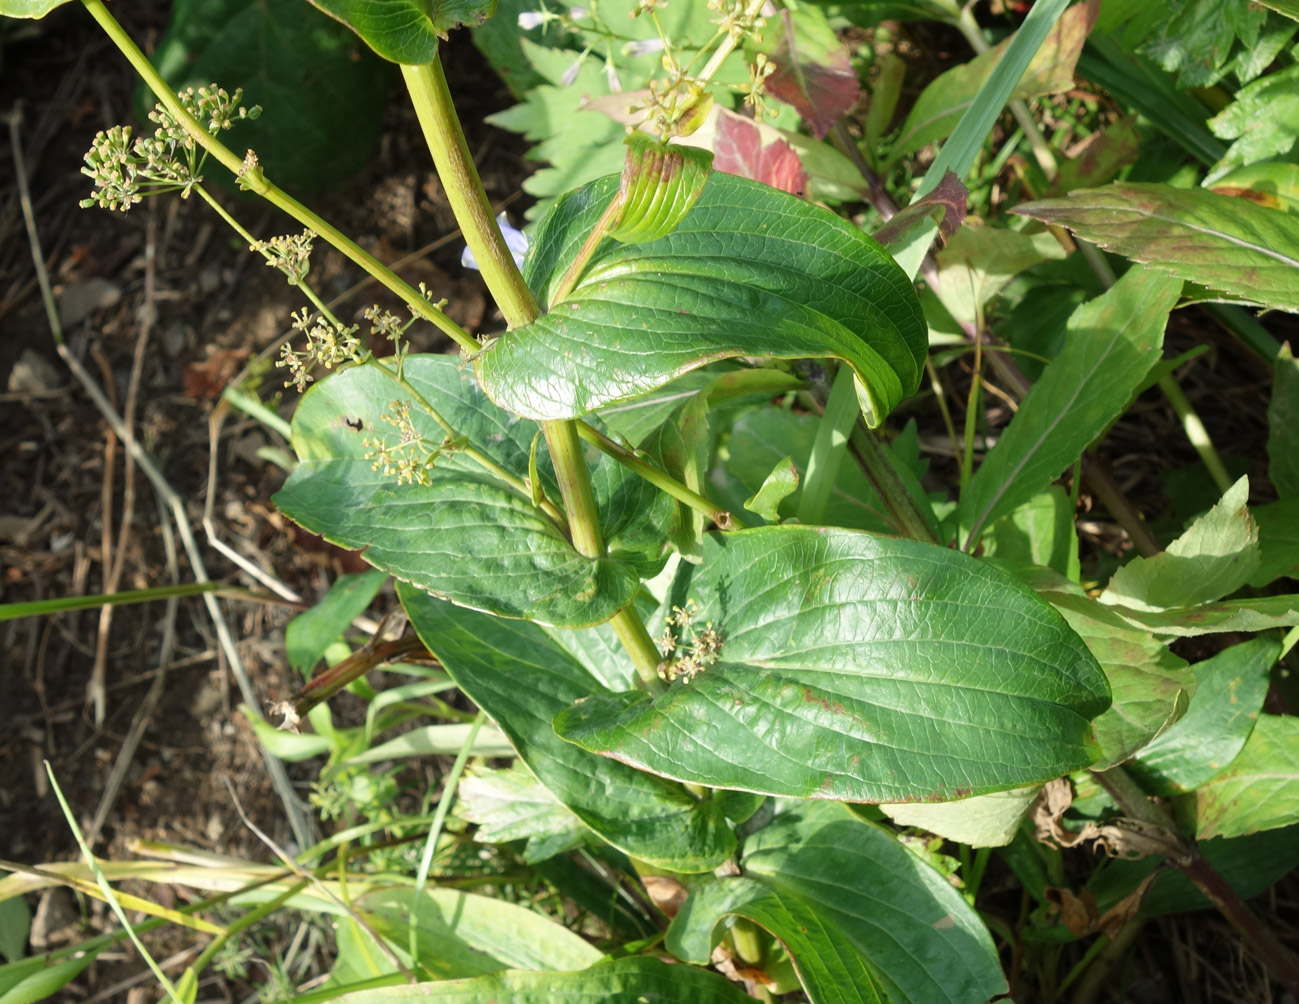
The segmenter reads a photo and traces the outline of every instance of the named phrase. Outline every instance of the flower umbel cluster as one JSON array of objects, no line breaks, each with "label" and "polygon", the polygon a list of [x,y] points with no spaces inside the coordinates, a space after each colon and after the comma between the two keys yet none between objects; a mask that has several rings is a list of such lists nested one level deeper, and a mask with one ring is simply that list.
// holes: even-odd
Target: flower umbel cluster
[{"label": "flower umbel cluster", "polygon": [[387,437],[375,436],[364,438],[363,443],[367,450],[363,457],[372,460],[371,470],[380,471],[386,476],[396,476],[398,484],[416,484],[427,485],[431,483],[430,473],[438,456],[454,450],[460,443],[447,435],[438,447],[433,447],[421,436],[410,415],[411,403],[407,401],[392,401],[381,420],[394,427],[398,434],[397,443],[389,444]]},{"label": "flower umbel cluster", "polygon": [[311,371],[317,363],[327,370],[348,362],[358,362],[361,358],[361,344],[355,334],[357,326],[344,326],[334,318],[322,316],[313,317],[306,308],[293,314],[293,327],[307,335],[307,344],[303,352],[297,352],[287,343],[282,347],[281,357],[276,366],[289,368],[290,379],[284,382],[286,387],[295,386],[301,394],[313,379]]},{"label": "flower umbel cluster", "polygon": [[[87,155],[81,172],[95,180],[95,192],[79,204],[84,208],[97,205],[108,209],[125,211],[148,195],[178,190],[184,199],[202,179],[200,172],[206,154],[176,118],[159,103],[148,117],[157,126],[152,135],[132,139],[131,127],[117,126],[97,134]],[[260,107],[241,108],[242,90],[238,88],[232,96],[214,84],[208,87],[190,88],[177,95],[182,106],[212,135],[229,128],[235,121],[258,118]]]},{"label": "flower umbel cluster", "polygon": [[278,269],[283,272],[291,285],[297,285],[304,279],[309,270],[309,258],[316,234],[306,228],[300,235],[280,235],[265,241],[258,241],[251,244],[249,249],[263,255],[267,265]]},{"label": "flower umbel cluster", "polygon": [[666,655],[658,667],[658,675],[669,682],[680,679],[686,685],[719,659],[724,639],[709,621],[702,628],[695,623],[697,609],[694,599],[688,599],[684,607],[675,605],[666,618],[664,630],[657,642]]}]

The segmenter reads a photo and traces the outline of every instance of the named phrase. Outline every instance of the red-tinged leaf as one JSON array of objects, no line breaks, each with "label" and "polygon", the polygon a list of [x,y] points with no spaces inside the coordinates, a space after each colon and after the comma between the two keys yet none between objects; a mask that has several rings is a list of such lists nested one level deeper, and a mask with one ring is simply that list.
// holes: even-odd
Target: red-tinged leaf
[{"label": "red-tinged leaf", "polygon": [[1096,187],[1111,181],[1124,166],[1135,161],[1139,152],[1140,140],[1134,117],[1129,116],[1116,121],[1103,130],[1096,131],[1069,153],[1069,159],[1063,163],[1052,187],[1053,193],[1063,194],[1076,189]]},{"label": "red-tinged leaf", "polygon": [[959,229],[966,218],[968,191],[955,174],[949,171],[932,191],[892,217],[885,225],[873,234],[876,240],[887,247],[898,242],[909,233],[917,220],[922,217],[934,219],[938,224],[938,234],[942,245]]},{"label": "red-tinged leaf", "polygon": [[766,89],[769,94],[793,106],[807,123],[817,140],[823,139],[831,127],[859,100],[860,88],[847,45],[839,45],[826,50],[823,39],[801,37],[789,12],[782,12],[783,34],[778,49],[772,58],[777,70],[766,80]]},{"label": "red-tinged leaf", "polygon": [[800,196],[806,195],[808,175],[795,151],[785,140],[779,139],[763,147],[760,131],[752,121],[734,113],[724,112],[719,116],[716,139],[716,154],[713,165],[716,170],[761,182],[774,188]]}]

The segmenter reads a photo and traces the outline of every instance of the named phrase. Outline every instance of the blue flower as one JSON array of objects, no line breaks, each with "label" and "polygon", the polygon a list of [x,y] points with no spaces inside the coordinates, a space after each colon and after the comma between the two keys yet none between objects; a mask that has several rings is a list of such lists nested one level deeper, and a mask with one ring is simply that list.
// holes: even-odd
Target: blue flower
[{"label": "blue flower", "polygon": [[[506,215],[503,211],[497,218],[497,222],[507,245],[517,265],[522,267],[524,257],[529,245],[529,240],[526,234],[512,227],[509,223]],[[462,266],[479,271],[478,264],[471,250],[466,246],[462,252],[461,259]]]}]

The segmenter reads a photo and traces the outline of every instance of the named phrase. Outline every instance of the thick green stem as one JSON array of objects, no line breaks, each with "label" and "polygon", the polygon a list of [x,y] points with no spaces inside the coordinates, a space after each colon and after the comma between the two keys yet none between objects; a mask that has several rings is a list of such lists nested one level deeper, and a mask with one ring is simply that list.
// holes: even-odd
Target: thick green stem
[{"label": "thick green stem", "polygon": [[913,539],[934,543],[942,543],[932,510],[917,498],[898,469],[892,456],[875,431],[866,429],[862,423],[857,423],[851,434],[851,446],[864,473],[888,509],[891,520],[900,533]]},{"label": "thick green stem", "polygon": [[[540,315],[540,305],[524,281],[494,219],[463,134],[439,60],[423,66],[402,66],[402,71],[431,154],[449,202],[488,287],[511,329],[526,325]],[[596,560],[606,553],[588,471],[575,421],[542,422],[563,500],[569,535],[576,551]],[[645,686],[653,691],[663,686],[656,669],[661,660],[633,604],[616,614],[611,624],[628,651]]]},{"label": "thick green stem", "polygon": [[259,166],[246,167],[245,162],[197,122],[182,105],[171,88],[107,10],[102,0],[83,0],[83,4],[130,63],[167,111],[196,143],[240,180],[241,185],[282,210],[332,245],[383,285],[402,298],[414,312],[443,331],[466,351],[477,351],[479,345],[467,332],[430,303],[416,290],[335,227],[267,180]]}]

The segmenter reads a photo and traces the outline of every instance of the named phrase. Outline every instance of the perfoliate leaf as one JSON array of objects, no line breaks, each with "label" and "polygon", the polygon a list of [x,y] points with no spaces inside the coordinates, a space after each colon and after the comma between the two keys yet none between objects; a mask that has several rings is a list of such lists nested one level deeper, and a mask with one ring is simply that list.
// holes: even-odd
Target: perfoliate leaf
[{"label": "perfoliate leaf", "polygon": [[1197,839],[1242,836],[1299,822],[1299,717],[1263,715],[1258,720],[1240,752],[1226,769],[1196,790]]},{"label": "perfoliate leaf", "polygon": [[504,334],[475,358],[481,386],[504,410],[539,419],[574,418],[610,404],[633,399],[711,361],[736,357],[837,358],[848,363],[867,388],[866,419],[875,424],[919,384],[926,344],[924,321],[911,282],[881,248],[849,223],[820,208],[752,181],[714,172],[695,207],[673,233],[657,241],[629,246],[607,241],[598,249],[574,290],[561,302],[552,302],[556,286],[613,196],[617,179],[603,179],[565,197],[539,227],[524,273],[550,311],[531,324]]},{"label": "perfoliate leaf", "polygon": [[438,42],[447,38],[450,31],[460,26],[480,24],[494,13],[497,0],[352,0],[309,0],[312,4],[350,28],[380,56],[395,63],[417,65],[428,64],[436,58]]},{"label": "perfoliate leaf", "polygon": [[667,946],[682,958],[705,964],[725,929],[718,924],[728,915],[744,917],[773,933],[787,949],[812,1004],[851,1004],[888,1001],[892,1004],[957,1004],[985,1000],[1005,991],[1005,983],[991,939],[977,915],[945,878],[906,849],[884,828],[857,820],[837,806],[806,804],[790,808],[746,841],[742,860],[743,876],[702,884],[688,899],[667,933]]},{"label": "perfoliate leaf", "polygon": [[866,801],[941,800],[1032,784],[1088,765],[1097,755],[1088,722],[1107,707],[1110,695],[1100,668],[1080,640],[1037,595],[1002,572],[944,547],[847,530],[785,525],[707,536],[702,564],[691,581],[677,583],[672,603],[696,602],[694,643],[683,629],[667,673],[680,677],[658,698],[640,692],[592,697],[559,714],[553,726],[567,741],[659,774],[699,784],[787,796]]},{"label": "perfoliate leaf", "polygon": [[1100,597],[1102,603],[1121,605],[1129,609],[1154,612],[1212,602],[1233,592],[1248,582],[1259,562],[1258,531],[1246,505],[1249,489],[1248,478],[1241,478],[1208,513],[1196,520],[1189,529],[1163,552],[1151,557],[1137,557],[1117,571]]},{"label": "perfoliate leaf", "polygon": [[644,133],[637,131],[628,135],[626,142],[628,150],[620,185],[624,202],[609,236],[622,243],[642,243],[655,240],[672,232],[696,202],[708,178],[712,157],[709,152],[697,148],[657,143]]},{"label": "perfoliate leaf", "polygon": [[1131,269],[1109,291],[1077,308],[1069,320],[1066,347],[1049,364],[971,480],[960,500],[957,519],[966,531],[966,548],[990,525],[1046,488],[1127,406],[1133,392],[1159,356],[1167,318],[1182,284],[1147,269]]},{"label": "perfoliate leaf", "polygon": [[1270,685],[1269,672],[1282,648],[1276,637],[1260,636],[1234,646],[1194,666],[1197,687],[1184,717],[1141,750],[1127,767],[1150,794],[1173,795],[1195,789],[1228,767],[1239,753],[1253,729]]},{"label": "perfoliate leaf", "polygon": [[717,800],[697,798],[678,785],[606,758],[595,756],[559,739],[551,727],[552,718],[571,703],[602,700],[610,695],[573,656],[532,623],[497,618],[448,605],[418,590],[402,585],[398,594],[416,632],[464,692],[502,727],[525,763],[556,798],[604,840],[632,856],[675,871],[696,872],[715,868],[735,850],[735,840]]},{"label": "perfoliate leaf", "polygon": [[1011,211],[1066,228],[1106,249],[1246,302],[1299,311],[1299,234],[1291,216],[1241,198],[1234,198],[1201,189],[1179,189],[1171,186],[1127,182],[1072,193],[1068,198],[1025,203]]},{"label": "perfoliate leaf", "polygon": [[1269,477],[1281,498],[1299,498],[1299,364],[1286,343],[1274,361],[1274,380],[1268,411],[1269,433],[1268,437]]}]

